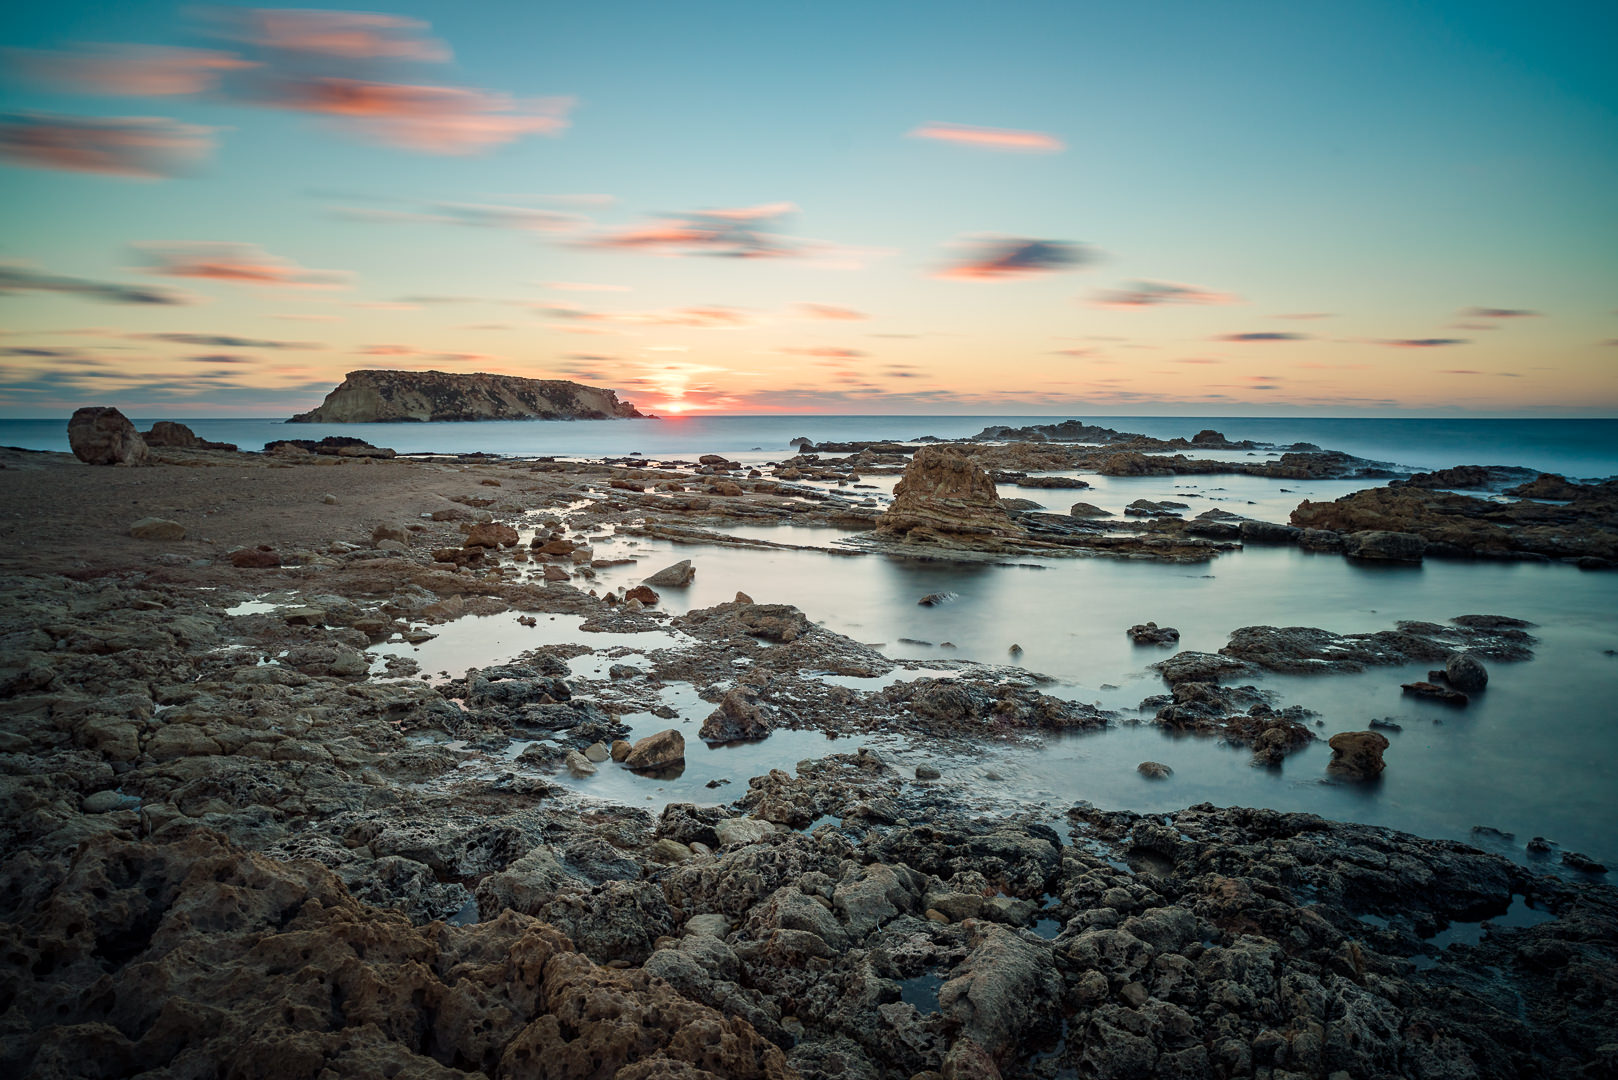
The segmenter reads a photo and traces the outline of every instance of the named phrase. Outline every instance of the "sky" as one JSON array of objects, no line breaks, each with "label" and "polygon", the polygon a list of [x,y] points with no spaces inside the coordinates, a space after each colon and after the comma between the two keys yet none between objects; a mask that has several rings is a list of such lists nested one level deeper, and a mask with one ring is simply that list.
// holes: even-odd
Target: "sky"
[{"label": "sky", "polygon": [[392,3],[380,11],[59,0],[0,12],[0,417],[61,416],[84,404],[113,404],[142,416],[276,416],[312,407],[351,369],[428,369],[570,379],[610,388],[652,412],[1295,415],[1618,416],[1618,5],[1602,2],[1142,2],[552,2]]}]

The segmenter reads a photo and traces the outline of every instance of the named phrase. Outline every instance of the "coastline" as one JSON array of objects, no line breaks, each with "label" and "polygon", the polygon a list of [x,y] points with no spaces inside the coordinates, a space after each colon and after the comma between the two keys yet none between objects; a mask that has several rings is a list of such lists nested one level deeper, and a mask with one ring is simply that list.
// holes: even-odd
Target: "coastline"
[{"label": "coastline", "polygon": [[[722,1075],[831,1075],[838,1060],[896,1074],[1035,1075],[1042,1059],[1096,1072],[1258,1070],[1433,1071],[1464,1058],[1482,1076],[1596,1061],[1614,1006],[1578,1004],[1568,977],[1595,987],[1614,969],[1618,904],[1611,886],[1541,873],[1469,846],[1293,813],[1196,806],[1163,816],[1072,806],[995,815],[996,795],[900,773],[907,751],[858,751],[859,741],[902,732],[916,745],[969,755],[988,729],[1002,743],[1108,721],[1105,711],[1060,705],[1029,672],[1002,665],[900,662],[763,595],[673,614],[591,594],[596,553],[676,471],[548,461],[477,462],[312,458],[174,451],[152,469],[93,469],[44,455],[7,453],[0,482],[27,516],[5,532],[6,632],[22,664],[8,679],[9,844],[7,937],[17,951],[9,1062],[77,1061],[69,1032],[109,1022],[108,1051],[150,1069],[158,1063],[149,986],[244,1017],[287,990],[261,950],[306,947],[333,965],[363,938],[387,944],[361,961],[370,1016],[412,1017],[419,1006],[377,988],[391,983],[453,1004],[435,1045],[484,1072],[515,1068],[521,1046],[579,1066],[594,1036],[565,1037],[543,1023],[570,994],[631,1011],[650,1055]],[[673,801],[657,813],[594,799],[559,778],[576,752],[632,734],[622,717],[658,713],[837,730],[850,749],[717,787],[710,807]],[[592,641],[562,640],[432,680],[374,646],[498,610],[539,621],[578,616]],[[693,467],[680,472],[687,539],[708,545],[758,510],[829,522],[857,508],[762,490],[768,478],[704,479]],[[355,1041],[350,1023],[266,1029],[238,1053],[289,1038],[357,1071],[392,1060],[441,1069],[446,1058],[383,1029]],[[479,998],[449,972],[493,951],[538,950],[533,971],[490,974],[493,998]],[[483,525],[515,524],[514,545],[442,562]],[[151,512],[184,522],[184,541],[129,540],[128,521]],[[721,1032],[717,1057],[691,1057],[664,1014]],[[210,929],[211,874],[242,899],[239,923]],[[150,904],[89,916],[92,890],[156,892]],[[177,1042],[205,1055],[227,1054],[201,1022],[169,1020]],[[1474,943],[1440,949],[1433,936],[1494,920]],[[1541,957],[1578,954],[1582,967],[1555,986]],[[670,709],[668,687],[681,682],[717,695]],[[439,958],[413,975],[394,965],[431,944]],[[85,988],[108,977],[124,1004],[100,1005]],[[1444,1032],[1443,1050],[1410,1038],[1412,1024]],[[572,548],[549,556],[528,544],[541,531]],[[535,1019],[476,1029],[499,1010]]]}]

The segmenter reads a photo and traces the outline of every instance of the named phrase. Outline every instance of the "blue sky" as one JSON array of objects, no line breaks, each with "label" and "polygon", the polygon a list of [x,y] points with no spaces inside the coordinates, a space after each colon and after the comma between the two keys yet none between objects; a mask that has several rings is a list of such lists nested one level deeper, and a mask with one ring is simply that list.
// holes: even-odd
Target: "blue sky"
[{"label": "blue sky", "polygon": [[167,3],[59,4],[0,16],[7,71],[0,135],[0,414],[55,415],[92,400],[196,415],[273,414],[307,406],[356,367],[415,367],[578,378],[667,411],[1352,413],[1602,414],[1618,410],[1618,74],[1609,59],[1618,17],[1612,4],[1549,4],[1532,13],[1499,4],[1071,4],[395,4],[365,15]]}]

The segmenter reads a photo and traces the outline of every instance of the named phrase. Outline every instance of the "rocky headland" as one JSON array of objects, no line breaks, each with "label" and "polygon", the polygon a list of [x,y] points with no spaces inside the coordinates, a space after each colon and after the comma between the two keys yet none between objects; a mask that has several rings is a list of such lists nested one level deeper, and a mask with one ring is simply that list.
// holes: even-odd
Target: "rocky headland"
[{"label": "rocky headland", "polygon": [[288,422],[343,423],[434,421],[608,419],[645,418],[631,403],[619,401],[615,392],[564,380],[538,380],[506,375],[376,370],[351,371],[316,409],[290,417]]}]

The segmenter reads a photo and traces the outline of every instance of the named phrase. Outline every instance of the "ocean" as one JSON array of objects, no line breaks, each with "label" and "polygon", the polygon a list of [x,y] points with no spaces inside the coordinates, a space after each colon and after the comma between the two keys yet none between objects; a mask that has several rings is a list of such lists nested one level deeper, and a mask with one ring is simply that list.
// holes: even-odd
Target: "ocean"
[{"label": "ocean", "polygon": [[[819,551],[743,550],[619,538],[597,544],[597,556],[630,556],[637,564],[601,570],[596,587],[626,585],[679,558],[694,559],[699,573],[689,590],[666,590],[663,609],[675,613],[728,600],[740,589],[761,602],[791,602],[826,627],[923,665],[958,659],[1016,665],[1051,676],[1045,692],[1118,710],[1119,722],[1103,733],[1048,738],[1041,748],[993,747],[964,759],[940,758],[936,748],[879,736],[873,741],[902,765],[927,759],[988,804],[1049,806],[1054,820],[1075,800],[1151,813],[1202,801],[1298,810],[1480,844],[1524,860],[1525,840],[1538,835],[1618,866],[1618,789],[1609,772],[1618,746],[1618,574],[1580,571],[1568,565],[1430,560],[1419,566],[1377,566],[1291,548],[1249,547],[1198,566],[1097,558],[1017,558],[1006,566],[881,557],[842,558]],[[1399,684],[1426,677],[1424,667],[1372,668],[1360,674],[1264,677],[1279,706],[1299,704],[1317,713],[1319,736],[1391,720],[1387,771],[1371,785],[1328,781],[1324,741],[1289,758],[1279,770],[1253,767],[1246,751],[1159,732],[1137,705],[1165,688],[1149,665],[1173,651],[1133,646],[1123,631],[1145,620],[1179,628],[1182,648],[1216,652],[1234,629],[1248,625],[1315,626],[1343,633],[1383,630],[1405,619],[1437,622],[1478,612],[1533,621],[1539,644],[1530,662],[1491,664],[1489,688],[1463,711],[1404,697]],[[1060,417],[791,415],[610,422],[289,426],[272,420],[187,420],[200,436],[256,448],[275,438],[351,434],[398,450],[586,457],[628,454],[689,458],[712,451],[756,464],[787,457],[789,441],[970,436],[988,425],[1056,422]],[[1213,427],[1230,437],[1282,443],[1303,441],[1413,468],[1477,464],[1521,465],[1587,479],[1618,474],[1618,420],[1439,420],[1108,417],[1091,422],[1167,438]],[[1250,476],[1087,477],[1094,487],[1078,492],[1002,488],[1002,495],[1034,498],[1059,513],[1078,497],[1117,513],[1134,498],[1172,498],[1279,522],[1304,498],[1331,499],[1368,485],[1359,481],[1276,482]],[[636,805],[726,801],[761,771],[851,747],[810,732],[782,732],[743,748],[706,748],[692,733],[684,776],[654,783],[628,774],[560,781]],[[548,640],[582,640],[600,649],[658,645],[585,632],[561,616],[530,630],[506,615],[448,623],[424,646],[379,646],[417,659],[425,671],[454,673],[502,661]],[[0,443],[65,451],[65,421],[0,421]],[[842,539],[840,530],[754,525],[732,530],[789,543],[826,546]],[[667,703],[694,726],[714,707],[672,683]],[[1144,759],[1174,768],[1167,782],[1147,782],[1134,769]],[[960,598],[939,608],[916,605],[922,595],[948,590]],[[625,717],[642,734],[668,724],[647,714]],[[881,498],[896,478],[867,476]],[[1472,831],[1479,826],[1515,835],[1512,842]],[[724,778],[734,783],[714,791],[705,782]]]}]

